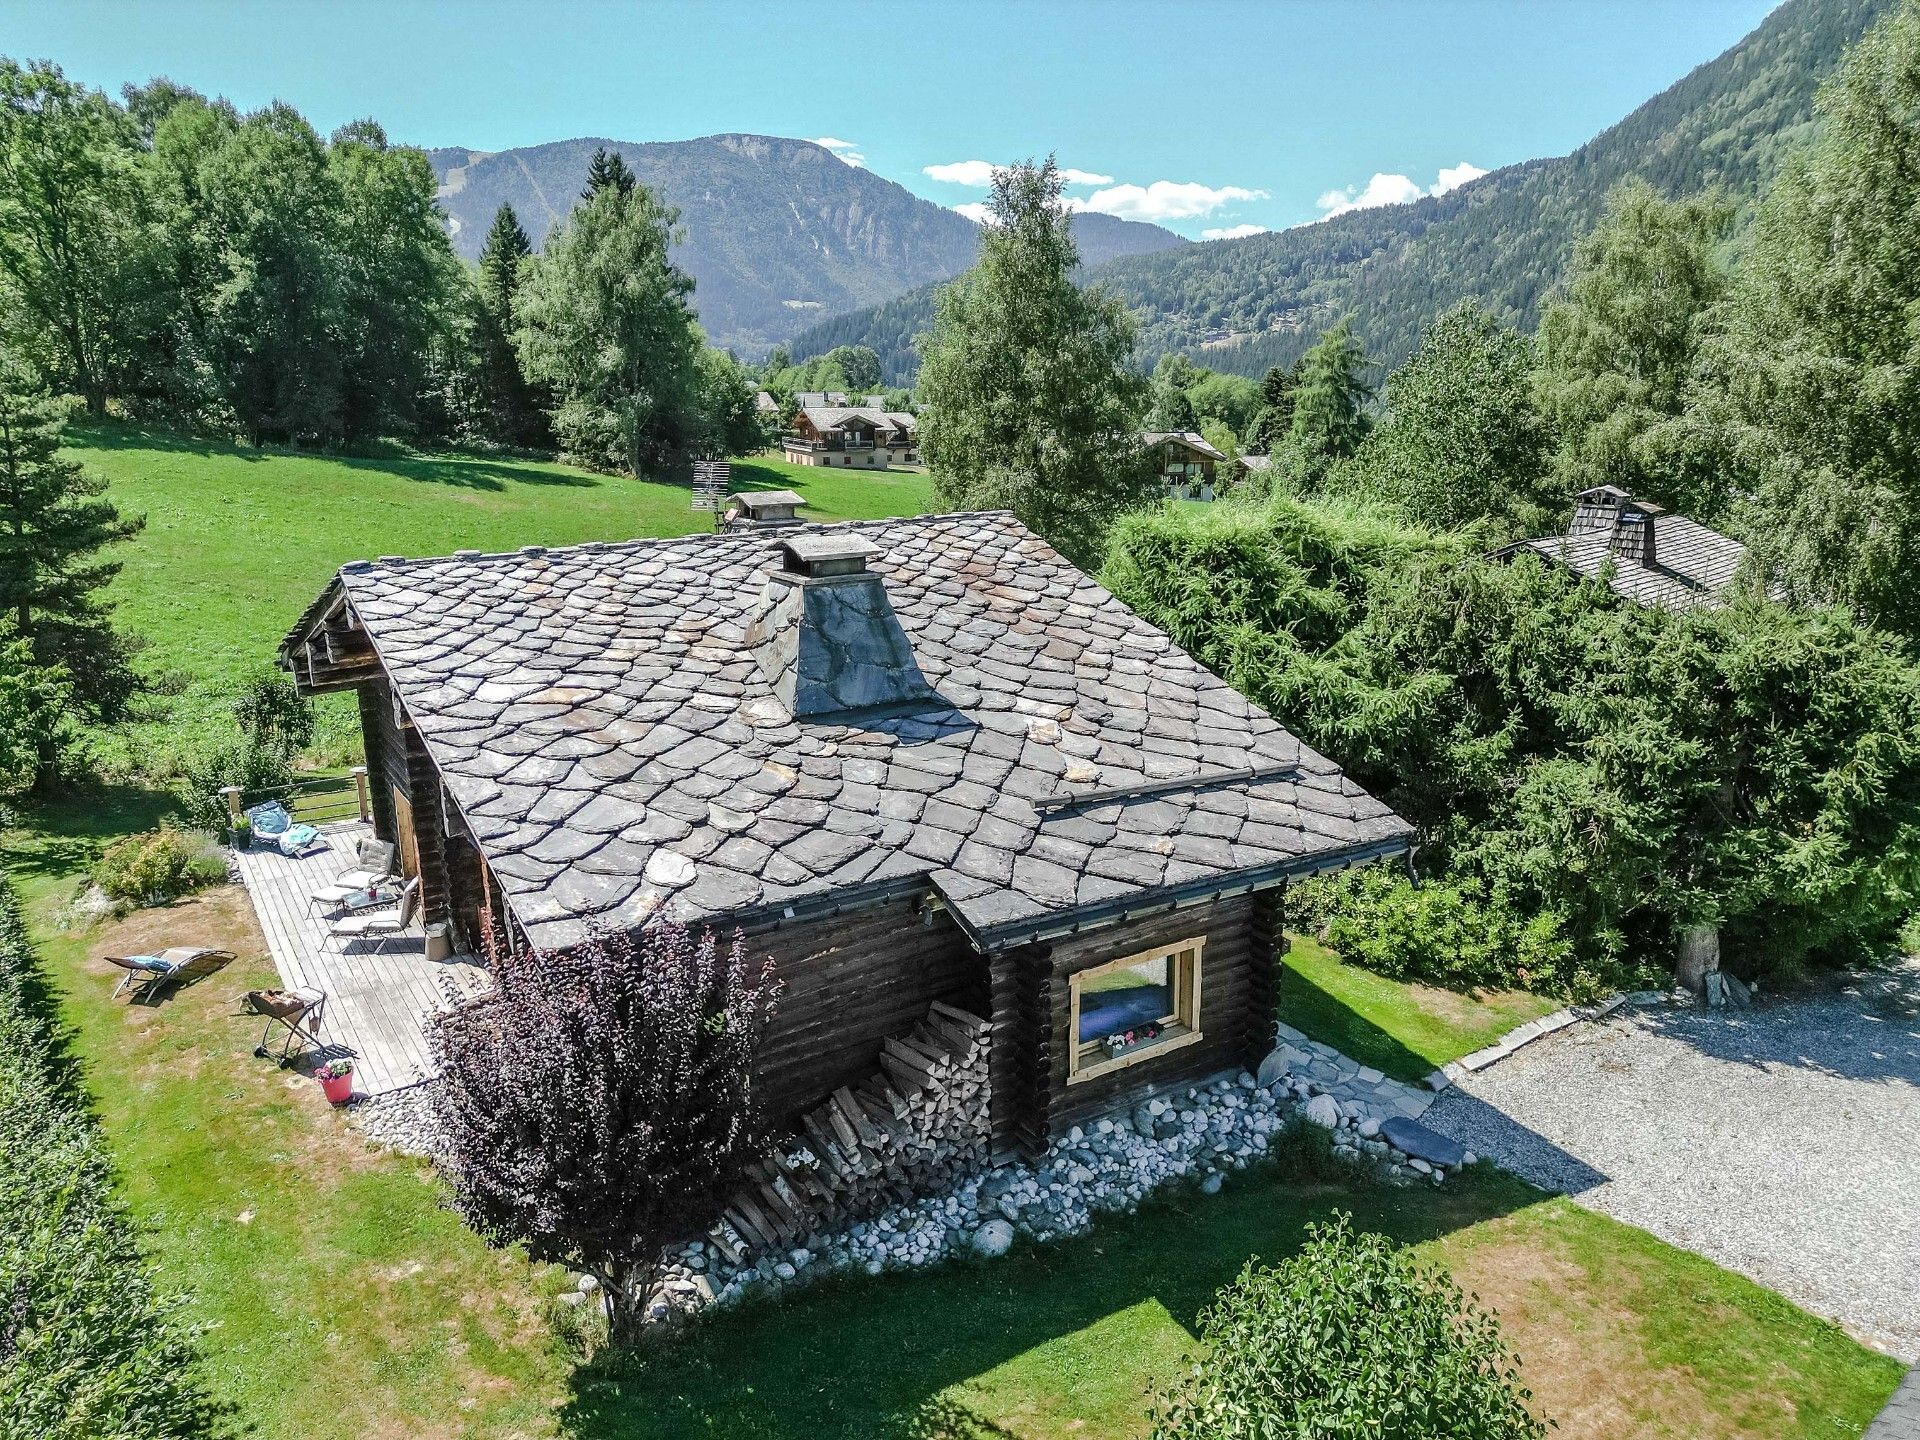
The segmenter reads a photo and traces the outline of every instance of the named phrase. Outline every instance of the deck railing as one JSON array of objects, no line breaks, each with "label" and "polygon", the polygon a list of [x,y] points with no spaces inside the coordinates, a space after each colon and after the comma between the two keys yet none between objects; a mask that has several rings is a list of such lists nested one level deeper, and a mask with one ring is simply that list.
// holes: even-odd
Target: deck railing
[{"label": "deck railing", "polygon": [[287,785],[247,789],[237,786],[225,786],[221,791],[233,822],[238,822],[248,808],[277,799],[296,820],[312,824],[357,818],[365,823],[371,819],[367,767],[355,766],[347,774],[315,777],[295,781]]}]

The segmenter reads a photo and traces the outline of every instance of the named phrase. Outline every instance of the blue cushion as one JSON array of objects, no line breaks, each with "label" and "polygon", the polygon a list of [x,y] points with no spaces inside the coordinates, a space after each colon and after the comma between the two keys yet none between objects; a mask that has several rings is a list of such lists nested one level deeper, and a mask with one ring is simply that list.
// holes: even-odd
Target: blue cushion
[{"label": "blue cushion", "polygon": [[126,964],[139,970],[164,973],[174,968],[166,961],[158,957],[142,955],[122,957]]},{"label": "blue cushion", "polygon": [[276,801],[253,806],[246,811],[254,833],[269,837],[277,836],[287,831],[292,824],[292,817],[282,804]]},{"label": "blue cushion", "polygon": [[1171,1011],[1171,988],[1164,985],[1145,985],[1082,995],[1078,1038],[1081,1043],[1091,1042],[1148,1023],[1159,1021]]}]

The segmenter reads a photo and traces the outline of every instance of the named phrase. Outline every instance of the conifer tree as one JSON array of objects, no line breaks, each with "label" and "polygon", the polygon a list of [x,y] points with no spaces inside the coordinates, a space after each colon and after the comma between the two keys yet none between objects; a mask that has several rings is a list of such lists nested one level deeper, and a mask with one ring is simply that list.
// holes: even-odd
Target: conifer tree
[{"label": "conifer tree", "polygon": [[983,228],[977,265],[940,291],[916,391],[926,408],[922,446],[943,502],[958,508],[1008,508],[1083,568],[1097,565],[1107,528],[1120,513],[1151,501],[1153,481],[1137,432],[1146,387],[1131,367],[1135,329],[1123,306],[1099,287],[1080,289],[1073,278],[1080,262],[1053,159],[1042,165],[1017,165],[993,174],[992,223]]},{"label": "conifer tree", "polygon": [[1553,462],[1553,486],[1563,500],[1594,486],[1612,485],[1701,519],[1712,519],[1727,500],[1725,470],[1691,444],[1693,433],[1681,420],[1707,318],[1726,287],[1714,250],[1731,220],[1731,207],[1713,197],[1668,201],[1638,180],[1614,188],[1600,224],[1576,247],[1569,274],[1540,322],[1536,399],[1558,442]]},{"label": "conifer tree", "polygon": [[105,483],[60,455],[65,409],[17,367],[0,367],[0,610],[9,618],[11,635],[28,643],[34,665],[64,671],[71,681],[76,705],[91,718],[116,720],[135,686],[128,639],[114,631],[101,591],[119,570],[119,564],[99,559],[99,551],[140,531],[143,519],[123,516],[104,495]]},{"label": "conifer tree", "polygon": [[638,180],[619,151],[601,147],[596,149],[589,166],[587,187],[580,193],[583,200],[591,199],[602,190],[612,187],[622,196],[631,196]]},{"label": "conifer tree", "polygon": [[1365,377],[1371,363],[1360,340],[1354,335],[1350,317],[1341,318],[1302,358],[1289,436],[1307,480],[1317,483],[1333,465],[1353,455],[1372,424],[1366,407],[1376,393]]},{"label": "conifer tree", "polygon": [[503,203],[497,211],[483,246],[479,261],[483,295],[489,305],[502,315],[510,312],[512,299],[518,287],[520,263],[533,253],[533,246],[510,203]]}]

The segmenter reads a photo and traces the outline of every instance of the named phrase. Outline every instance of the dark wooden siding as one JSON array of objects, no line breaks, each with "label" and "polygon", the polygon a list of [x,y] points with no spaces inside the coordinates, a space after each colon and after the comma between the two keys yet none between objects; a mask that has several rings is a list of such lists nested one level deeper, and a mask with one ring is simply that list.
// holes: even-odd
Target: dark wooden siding
[{"label": "dark wooden siding", "polygon": [[[1076,1125],[1159,1091],[1183,1086],[1223,1071],[1253,1066],[1272,1044],[1275,991],[1272,900],[1237,897],[1057,941],[1027,988],[1038,1031],[1033,1063],[1041,1074],[1040,1094],[1016,1133],[1027,1152]],[[1069,1087],[1067,1082],[1071,975],[1121,957],[1200,936],[1207,939],[1201,962],[1200,1041]]]},{"label": "dark wooden siding", "polygon": [[907,1034],[925,1015],[933,999],[942,999],[982,1016],[989,1014],[987,962],[944,915],[924,923],[914,902],[902,900],[852,915],[789,924],[746,939],[749,957],[771,957],[784,988],[763,1051],[760,1074],[774,1122],[790,1121],[841,1086],[855,1083],[876,1071],[882,1040]]},{"label": "dark wooden siding", "polygon": [[390,687],[383,679],[360,687],[360,706],[376,832],[384,839],[394,839],[395,814],[390,794],[396,787],[411,805],[420,866],[423,914],[427,923],[445,922],[451,918],[451,900],[445,854],[445,824],[440,776],[414,728],[396,723]]}]

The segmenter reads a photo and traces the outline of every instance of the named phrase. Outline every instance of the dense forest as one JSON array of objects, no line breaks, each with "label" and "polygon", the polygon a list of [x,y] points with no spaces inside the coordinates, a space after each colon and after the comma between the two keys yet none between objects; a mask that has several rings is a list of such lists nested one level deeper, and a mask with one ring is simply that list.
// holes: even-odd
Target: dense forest
[{"label": "dense forest", "polygon": [[[1684,78],[1569,156],[1508,167],[1443,196],[1348,214],[1283,232],[1201,245],[1089,267],[1087,278],[1110,287],[1138,319],[1143,364],[1170,350],[1183,350],[1214,368],[1252,376],[1295,360],[1333,319],[1349,314],[1374,355],[1390,366],[1409,355],[1427,321],[1468,295],[1511,323],[1530,329],[1579,237],[1596,223],[1610,188],[1635,175],[1670,197],[1715,188],[1749,208],[1810,123],[1815,90],[1849,46],[1889,7],[1888,0],[1788,0],[1736,46]],[[930,327],[930,289],[822,323],[796,337],[791,348],[801,358],[847,343],[868,345],[879,354],[889,383],[910,383],[915,360],[911,339]]]}]

